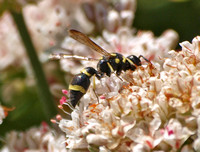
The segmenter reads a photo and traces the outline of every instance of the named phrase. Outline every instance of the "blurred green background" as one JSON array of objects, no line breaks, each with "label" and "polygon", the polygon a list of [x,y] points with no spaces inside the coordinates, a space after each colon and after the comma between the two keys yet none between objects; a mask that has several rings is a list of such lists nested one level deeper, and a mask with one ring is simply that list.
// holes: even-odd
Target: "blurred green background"
[{"label": "blurred green background", "polygon": [[200,34],[200,0],[138,0],[137,3],[137,8],[135,16],[135,18],[133,26],[137,28],[137,29],[148,30],[152,30],[157,36],[161,34],[164,30],[171,28],[178,32],[180,38],[179,42],[186,41],[184,40],[190,41],[196,36]]}]

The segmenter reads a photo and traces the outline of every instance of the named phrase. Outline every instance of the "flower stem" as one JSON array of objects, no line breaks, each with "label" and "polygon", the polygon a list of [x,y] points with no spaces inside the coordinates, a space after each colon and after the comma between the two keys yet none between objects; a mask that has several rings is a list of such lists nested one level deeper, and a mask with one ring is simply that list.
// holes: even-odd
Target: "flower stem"
[{"label": "flower stem", "polygon": [[[56,107],[49,89],[48,83],[47,82],[41,65],[37,56],[37,54],[32,42],[26,26],[25,23],[22,13],[14,12],[12,11],[11,13],[14,20],[17,28],[19,32],[21,38],[24,44],[26,51],[31,63],[33,69],[37,84],[38,89],[42,104],[44,113],[46,118],[46,121],[49,122],[52,117],[57,113]],[[16,50],[17,52],[17,49]]]}]

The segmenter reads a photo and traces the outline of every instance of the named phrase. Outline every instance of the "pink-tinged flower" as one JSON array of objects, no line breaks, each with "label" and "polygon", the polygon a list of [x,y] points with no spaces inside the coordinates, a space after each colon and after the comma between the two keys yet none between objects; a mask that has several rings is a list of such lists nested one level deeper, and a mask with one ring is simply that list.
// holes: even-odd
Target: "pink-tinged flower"
[{"label": "pink-tinged flower", "polygon": [[[15,26],[12,19],[11,15],[7,12],[6,12],[1,16],[0,21],[0,70],[3,70],[9,67],[10,66],[15,65],[15,67],[20,66],[21,66],[26,63],[24,48],[18,34]],[[16,50],[17,47],[17,52]]]},{"label": "pink-tinged flower", "polygon": [[51,47],[59,44],[64,38],[67,34],[67,32],[66,32],[68,28],[77,28],[80,30],[82,30],[87,33],[91,31],[93,27],[92,25],[87,19],[84,15],[83,11],[81,8],[81,4],[85,2],[86,1],[74,1],[70,0],[66,1],[45,0],[40,2],[39,1],[38,5],[28,5],[23,9],[23,13],[25,17],[26,21],[27,24],[36,48],[39,52],[42,52],[47,49]]},{"label": "pink-tinged flower", "polygon": [[[79,1],[74,1],[70,0],[66,1],[46,0],[38,2],[39,1],[34,1],[38,5],[27,5],[32,0],[19,0],[14,2],[13,1],[13,5],[17,4],[16,8],[18,5],[23,6],[23,13],[28,30],[29,28],[30,35],[34,43],[34,46],[39,53],[43,52],[47,49],[55,45],[59,45],[59,44],[67,34],[67,28],[77,28],[87,33],[93,29],[93,25],[88,21],[81,8],[82,3],[90,2],[93,0]],[[10,13],[5,12],[2,16],[0,20],[0,54],[1,58],[0,63],[0,70],[4,69],[11,65],[20,66],[27,63],[25,56],[24,49],[23,45],[20,40],[19,35],[12,20]],[[46,61],[46,56],[41,55],[40,58]]]},{"label": "pink-tinged flower", "polygon": [[134,71],[127,71],[120,75],[123,81],[114,74],[109,77],[105,77],[95,82],[96,86],[95,92],[98,97],[96,97],[93,91],[92,84],[87,92],[81,100],[79,105],[76,106],[71,115],[72,120],[62,119],[58,122],[60,127],[66,134],[67,149],[70,151],[77,150],[80,146],[79,150],[108,151],[138,151],[145,152],[157,150],[160,151],[189,151],[193,149],[199,152],[200,148],[199,132],[200,120],[199,116],[200,112],[199,99],[200,61],[199,57],[200,51],[200,36],[193,39],[192,43],[186,42],[181,43],[182,50],[178,52],[174,51],[169,51],[168,57],[162,59],[162,65],[156,62],[150,63],[144,63]]},{"label": "pink-tinged flower", "polygon": [[95,30],[100,31],[104,30],[105,29],[111,32],[116,32],[119,28],[124,26],[127,27],[131,27],[135,15],[136,7],[136,0],[125,0],[111,1],[105,0],[107,1],[97,1],[93,3],[84,3],[83,5],[83,9],[87,17],[94,25]]},{"label": "pink-tinged flower", "polygon": [[7,134],[5,140],[7,144],[0,150],[4,152],[9,152],[11,151],[16,152],[20,152],[24,151],[25,152],[34,151],[38,151],[59,152],[64,152],[68,151],[65,148],[65,141],[64,136],[60,135],[55,135],[57,134],[55,131],[55,130],[50,129],[46,123],[42,123],[42,125],[38,128],[34,127],[24,132],[19,132],[13,131]]},{"label": "pink-tinged flower", "polygon": [[164,130],[163,137],[163,141],[170,145],[171,146],[173,150],[175,150],[179,149],[184,142],[191,136],[195,134],[195,131],[192,131],[187,128],[187,126],[184,127],[178,120],[174,119],[170,119],[167,125]]}]

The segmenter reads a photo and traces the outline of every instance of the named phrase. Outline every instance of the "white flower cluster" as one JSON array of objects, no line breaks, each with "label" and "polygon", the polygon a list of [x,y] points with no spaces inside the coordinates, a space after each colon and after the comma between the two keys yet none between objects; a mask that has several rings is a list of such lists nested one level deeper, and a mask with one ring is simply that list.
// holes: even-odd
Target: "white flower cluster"
[{"label": "white flower cluster", "polygon": [[189,41],[181,43],[182,51],[177,52],[173,51],[169,51],[170,57],[162,59],[164,63],[163,65],[155,62],[151,64],[144,64],[133,71],[128,71],[122,75],[123,82],[113,74],[110,78],[106,77],[101,79],[101,84],[98,80],[96,84],[96,92],[100,99],[97,99],[91,87],[80,103],[72,113],[72,120],[61,119],[59,123],[60,128],[66,133],[66,148],[70,151],[76,150],[87,151],[98,151],[102,152],[119,151],[124,152],[131,151],[144,152],[157,151],[161,152],[170,151],[200,151],[200,105],[200,37],[195,37],[190,45]]},{"label": "white flower cluster", "polygon": [[[0,19],[0,70],[4,70],[6,68],[11,65],[20,66],[24,61],[24,48],[20,40],[19,36],[15,27],[12,19],[9,13],[6,12]],[[17,47],[17,52],[16,50]]]},{"label": "white flower cluster", "polygon": [[93,22],[94,28],[95,30],[100,31],[106,29],[111,32],[116,32],[119,28],[124,26],[127,27],[131,27],[133,23],[134,15],[135,17],[136,5],[136,0],[105,0],[101,1],[95,1],[92,3],[87,3],[83,4],[83,9],[87,17],[92,24]]},{"label": "white flower cluster", "polygon": [[6,145],[1,149],[0,150],[2,152],[46,152],[66,152],[64,140],[64,136],[62,135],[55,135],[57,134],[54,130],[50,129],[46,123],[42,123],[42,126],[38,128],[34,127],[24,132],[20,132],[12,131],[6,135],[6,140],[5,138]]},{"label": "white flower cluster", "polygon": [[52,46],[59,45],[67,34],[67,29],[74,28],[82,31],[85,33],[90,33],[94,30],[102,31],[103,29],[107,29],[113,32],[117,30],[120,26],[126,26],[130,27],[133,23],[134,13],[136,9],[136,0],[125,0],[111,1],[107,0],[103,1],[89,0],[76,1],[70,0],[62,0],[58,1],[52,0],[44,0],[35,5],[28,5],[23,9],[23,13],[29,29],[36,48],[38,51],[42,52]]},{"label": "white flower cluster", "polygon": [[[52,46],[59,44],[59,40],[60,42],[65,37],[67,33],[66,32],[68,27],[74,27],[73,22],[77,19],[76,16],[77,12],[80,16],[79,15],[80,19],[83,23],[79,23],[80,25],[84,25],[88,27],[90,27],[88,22],[88,24],[84,23],[88,20],[82,16],[80,5],[82,3],[76,2],[74,2],[70,0],[66,1],[65,1],[43,0],[45,1],[42,1],[36,5],[29,5],[25,7],[24,6],[23,12],[26,21],[28,25],[28,27],[31,33],[31,36],[35,45],[36,49],[40,52],[42,52]],[[81,28],[79,29],[83,29],[85,28]]]},{"label": "white flower cluster", "polygon": [[[23,4],[23,13],[27,27],[30,33],[30,36],[34,42],[34,46],[39,53],[44,52],[48,48],[58,44],[66,35],[68,33],[66,32],[68,27],[76,27],[77,23],[82,26],[78,29],[82,29],[87,33],[92,25],[89,24],[87,18],[82,14],[85,14],[81,10],[81,2],[75,2],[71,0],[65,1],[46,0],[40,1],[33,1],[38,4],[28,5],[26,0],[18,0],[18,4]],[[12,17],[7,11],[0,17],[0,71],[12,65],[27,66],[27,61],[24,50],[24,47],[20,39],[20,37],[15,26],[13,22]],[[75,22],[80,20],[80,23]],[[71,25],[72,21],[74,23]]]}]

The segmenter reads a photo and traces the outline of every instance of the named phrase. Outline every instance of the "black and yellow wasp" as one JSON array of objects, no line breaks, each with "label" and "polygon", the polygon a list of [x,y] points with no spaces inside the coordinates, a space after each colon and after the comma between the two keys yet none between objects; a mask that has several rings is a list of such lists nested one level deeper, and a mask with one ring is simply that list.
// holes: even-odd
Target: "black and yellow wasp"
[{"label": "black and yellow wasp", "polygon": [[[95,76],[99,79],[101,79],[104,75],[105,74],[110,77],[113,72],[118,76],[120,75],[122,71],[130,70],[134,71],[135,70],[137,66],[141,66],[141,61],[140,59],[141,57],[148,62],[150,61],[145,58],[145,57],[141,55],[138,57],[134,56],[136,55],[131,55],[127,57],[125,57],[122,55],[118,53],[109,53],[90,39],[84,34],[78,31],[72,29],[70,30],[69,31],[69,36],[81,43],[89,47],[99,53],[103,55],[99,60],[98,58],[97,71],[95,68],[91,67],[87,67],[83,69],[80,73],[74,76],[69,86],[70,93],[69,98],[70,101],[72,106],[75,107],[78,103],[79,101],[86,92],[88,90],[90,83],[90,77]],[[75,55],[59,54],[53,54],[52,53],[51,58],[58,59],[69,59],[69,58],[81,60],[86,60],[90,61],[92,60],[96,60],[96,59],[85,57]]]}]

